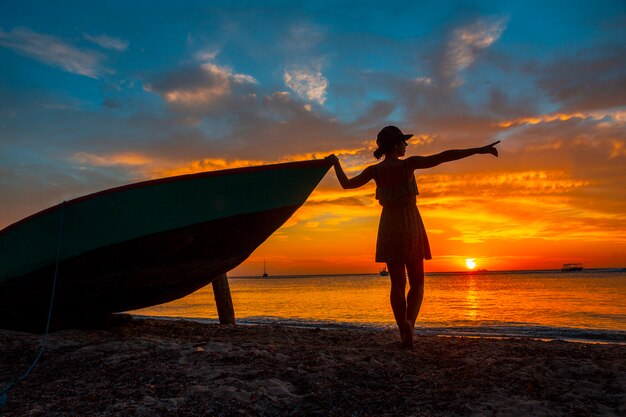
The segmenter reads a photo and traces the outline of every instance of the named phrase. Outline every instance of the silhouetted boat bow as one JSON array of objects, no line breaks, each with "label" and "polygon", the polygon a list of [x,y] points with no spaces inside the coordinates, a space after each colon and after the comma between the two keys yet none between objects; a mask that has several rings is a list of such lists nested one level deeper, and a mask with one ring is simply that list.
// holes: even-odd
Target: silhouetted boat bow
[{"label": "silhouetted boat bow", "polygon": [[[53,316],[76,315],[95,315],[132,310],[166,302],[185,296],[231,270],[242,262],[301,206],[329,169],[330,164],[325,159],[206,172],[147,181],[115,188],[71,200],[42,211],[0,230],[0,324],[16,324],[22,321],[41,323],[47,316],[58,248],[60,250]],[[58,228],[62,224],[60,240]]]}]

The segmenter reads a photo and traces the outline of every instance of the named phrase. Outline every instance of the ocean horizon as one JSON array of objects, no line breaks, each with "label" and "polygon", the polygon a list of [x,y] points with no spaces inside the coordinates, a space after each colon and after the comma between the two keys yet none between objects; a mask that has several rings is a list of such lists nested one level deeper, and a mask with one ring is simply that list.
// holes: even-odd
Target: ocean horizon
[{"label": "ocean horizon", "polygon": [[[489,274],[501,273],[512,274],[521,274],[544,273],[556,272],[563,273],[573,273],[577,274],[593,272],[626,272],[626,267],[598,267],[594,268],[585,268],[580,271],[567,272],[557,268],[541,269],[518,269],[496,270],[479,269],[473,270],[443,271],[439,271],[425,272],[425,276],[452,275],[466,275]],[[365,276],[370,275],[377,276],[379,273],[368,271],[364,272],[333,273],[303,274],[284,274],[270,275],[266,278],[261,275],[228,275],[228,279],[235,278],[259,278],[263,279],[274,278],[290,278],[311,277],[315,276],[320,277],[353,276]]]}]

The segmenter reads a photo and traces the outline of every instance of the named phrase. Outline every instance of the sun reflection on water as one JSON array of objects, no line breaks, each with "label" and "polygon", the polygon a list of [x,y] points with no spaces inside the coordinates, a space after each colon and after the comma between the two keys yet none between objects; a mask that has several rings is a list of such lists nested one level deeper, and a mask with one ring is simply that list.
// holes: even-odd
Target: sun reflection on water
[{"label": "sun reflection on water", "polygon": [[475,320],[477,316],[479,303],[479,295],[477,290],[476,277],[477,276],[471,275],[467,277],[467,284],[468,286],[466,296],[467,306],[466,311],[466,315],[467,319],[471,320]]}]

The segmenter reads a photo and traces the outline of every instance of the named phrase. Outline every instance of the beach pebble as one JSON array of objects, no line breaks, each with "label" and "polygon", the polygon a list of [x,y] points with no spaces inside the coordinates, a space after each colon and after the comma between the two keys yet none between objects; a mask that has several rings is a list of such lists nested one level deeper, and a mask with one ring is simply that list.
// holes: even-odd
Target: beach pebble
[{"label": "beach pebble", "polygon": [[212,392],[214,388],[213,386],[198,385],[194,385],[187,388],[187,393],[186,391],[187,396],[206,396],[207,394]]},{"label": "beach pebble", "polygon": [[219,378],[223,378],[227,374],[222,370],[210,370],[204,375],[204,379],[208,381],[211,381]]},{"label": "beach pebble", "polygon": [[39,416],[44,414],[45,413],[45,409],[42,406],[38,405],[36,406],[30,410],[28,415],[31,416]]},{"label": "beach pebble", "polygon": [[275,378],[271,378],[269,379],[257,381],[251,385],[259,390],[259,392],[264,393],[276,401],[292,400],[301,397],[295,393],[296,389],[292,383]]},{"label": "beach pebble", "polygon": [[231,346],[224,343],[216,342],[211,342],[201,346],[200,346],[195,349],[199,348],[208,353],[221,353],[230,352],[230,348]]},{"label": "beach pebble", "polygon": [[246,403],[251,401],[252,397],[252,393],[233,386],[227,385],[222,386],[218,386],[214,389],[212,393],[212,397],[217,400],[229,401],[232,400]]},{"label": "beach pebble", "polygon": [[185,399],[181,397],[179,398],[167,398],[163,399],[145,395],[142,399],[141,405],[148,410],[155,411],[163,411],[172,412],[177,410],[185,401]]},{"label": "beach pebble", "polygon": [[269,359],[273,359],[274,357],[274,355],[266,350],[254,349],[249,353],[252,355],[261,358]]}]

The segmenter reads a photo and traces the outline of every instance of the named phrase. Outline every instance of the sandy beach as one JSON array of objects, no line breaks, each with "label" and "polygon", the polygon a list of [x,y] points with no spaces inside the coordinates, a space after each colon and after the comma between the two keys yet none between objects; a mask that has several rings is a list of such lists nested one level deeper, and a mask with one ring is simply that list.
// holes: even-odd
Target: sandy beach
[{"label": "sandy beach", "polygon": [[[396,333],[348,330],[303,329],[274,325],[252,326],[224,326],[187,321],[145,320],[135,319],[104,330],[66,330],[52,333],[40,362],[28,378],[14,387],[0,415],[11,416],[230,416],[310,415],[372,416],[626,416],[626,346],[523,339],[501,339],[425,336],[417,336],[415,349],[409,351],[400,349]],[[37,335],[0,329],[0,384],[3,388],[29,366],[37,351],[40,339]]]}]

